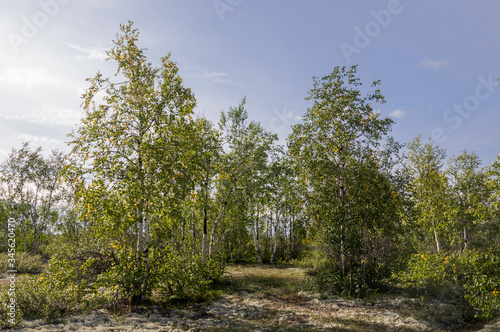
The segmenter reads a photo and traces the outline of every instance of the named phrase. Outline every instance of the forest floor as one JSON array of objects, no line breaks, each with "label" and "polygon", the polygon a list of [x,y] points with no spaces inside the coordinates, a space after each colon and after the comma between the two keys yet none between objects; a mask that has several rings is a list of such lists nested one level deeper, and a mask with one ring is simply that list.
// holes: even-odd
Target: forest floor
[{"label": "forest floor", "polygon": [[115,332],[128,331],[235,331],[342,331],[406,331],[410,332],[425,331],[480,331],[485,332],[500,331],[500,323],[487,325],[464,321],[463,308],[457,303],[447,303],[435,300],[416,299],[390,293],[376,296],[363,300],[351,300],[338,297],[324,297],[306,290],[310,289],[303,269],[292,267],[274,267],[255,265],[229,266],[219,287],[221,295],[218,299],[202,304],[181,304],[164,306],[150,306],[123,311],[119,314],[104,310],[98,310],[90,314],[73,316],[62,319],[59,323],[49,323],[39,320],[23,322],[15,331],[111,331]]}]

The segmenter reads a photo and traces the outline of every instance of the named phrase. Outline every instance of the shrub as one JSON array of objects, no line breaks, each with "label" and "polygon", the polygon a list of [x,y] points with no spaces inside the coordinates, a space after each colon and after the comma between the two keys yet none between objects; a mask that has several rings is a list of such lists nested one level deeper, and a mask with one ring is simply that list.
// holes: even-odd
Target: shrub
[{"label": "shrub", "polygon": [[428,288],[440,288],[449,283],[463,282],[467,273],[466,272],[467,265],[463,258],[459,257],[458,255],[441,252],[440,254],[426,252],[424,253],[414,255],[408,262],[407,270],[401,273],[399,277],[405,284],[413,286]]},{"label": "shrub", "polygon": [[414,256],[409,262],[407,271],[397,276],[404,284],[422,289],[429,295],[444,297],[453,297],[460,300],[466,299],[469,305],[480,310],[475,316],[479,318],[490,319],[500,314],[500,250],[496,248],[491,248],[486,251],[470,250],[461,255],[445,253],[435,254],[425,253]]},{"label": "shrub", "polygon": [[473,268],[465,285],[467,291],[466,298],[471,305],[482,310],[478,313],[477,317],[485,319],[490,319],[500,315],[500,248],[496,247],[483,252],[476,252],[468,256],[469,263]]},{"label": "shrub", "polygon": [[[97,299],[105,291],[112,291],[122,300],[128,303],[143,300],[141,292],[146,289],[145,296],[150,297],[154,294],[159,294],[164,299],[181,299],[204,300],[211,297],[213,293],[210,289],[210,284],[221,277],[224,266],[221,258],[210,258],[204,264],[199,256],[193,257],[189,254],[175,251],[169,248],[151,246],[146,259],[141,264],[133,247],[123,242],[105,240],[77,245],[67,244],[54,251],[49,270],[54,278],[68,285],[73,285],[81,299]],[[140,279],[147,280],[147,284],[140,284]],[[99,305],[97,300],[91,305]]]},{"label": "shrub", "polygon": [[343,263],[341,255],[335,254],[325,255],[323,250],[316,248],[312,248],[300,263],[300,266],[307,269],[307,273],[315,286],[317,292],[337,295],[359,297],[365,297],[374,294],[386,279],[390,277],[392,271],[399,268],[397,260],[391,256],[384,257],[377,252],[373,255],[368,256],[354,255],[346,255]]},{"label": "shrub", "polygon": [[[88,258],[82,263],[75,259],[66,248],[62,248],[54,256],[45,272],[35,276],[18,276],[15,285],[15,296],[9,293],[9,289],[5,288],[0,293],[1,304],[0,305],[0,326],[9,327],[16,325],[23,320],[29,318],[45,319],[47,321],[56,321],[66,315],[91,309],[101,306],[110,298],[111,288],[100,287],[101,283],[98,278],[94,279],[98,274],[100,267],[100,261],[94,265],[95,258]],[[14,296],[16,305],[15,310],[16,315],[14,325],[10,319],[9,315],[10,309],[7,305]],[[75,249],[72,253],[78,257],[82,253]],[[89,269],[89,275],[84,274]]]},{"label": "shrub", "polygon": [[440,254],[425,252],[426,253],[416,254],[408,261],[407,270],[396,275],[396,279],[398,280],[410,290],[420,295],[438,298],[443,301],[447,301],[460,302],[467,306],[467,303],[464,298],[465,291],[463,285],[468,275],[468,266],[463,256],[441,252]]},{"label": "shrub", "polygon": [[363,274],[362,268],[352,264],[350,267],[350,271],[343,271],[340,265],[329,261],[324,261],[308,271],[307,273],[313,280],[316,290],[323,293],[346,296],[364,297],[373,291]]},{"label": "shrub", "polygon": [[189,257],[185,258],[173,253],[169,253],[164,256],[166,259],[164,263],[157,266],[156,274],[155,275],[157,283],[156,287],[160,296],[165,300],[172,299],[186,299],[200,301],[207,300],[215,295],[213,291],[209,287],[212,282],[221,278],[223,273],[224,267],[220,260],[216,258],[209,258],[204,264],[200,257]]},{"label": "shrub", "polygon": [[12,318],[8,316],[10,309],[7,305],[10,301],[10,297],[7,289],[4,289],[0,295],[2,302],[0,306],[0,321],[3,327],[16,325],[23,320],[27,318],[42,318],[48,321],[54,321],[65,315],[75,311],[78,307],[80,302],[76,293],[71,288],[61,284],[61,283],[45,274],[37,276],[32,276],[16,280],[15,298],[16,308],[16,319],[13,325],[11,321],[8,321]]},{"label": "shrub", "polygon": [[465,297],[471,305],[482,310],[476,315],[478,318],[489,319],[499,316],[500,310],[500,278],[497,276],[495,277],[483,275],[474,275],[471,282],[464,285],[468,292]]}]

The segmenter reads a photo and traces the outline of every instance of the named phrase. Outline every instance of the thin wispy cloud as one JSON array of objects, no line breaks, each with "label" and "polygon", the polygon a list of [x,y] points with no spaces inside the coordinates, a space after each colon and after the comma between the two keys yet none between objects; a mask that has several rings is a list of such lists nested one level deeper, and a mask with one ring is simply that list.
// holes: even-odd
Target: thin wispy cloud
[{"label": "thin wispy cloud", "polygon": [[213,71],[204,70],[203,72],[203,76],[206,78],[213,80],[215,82],[219,82],[224,83],[228,80],[224,78],[229,76],[229,74],[225,73],[221,73]]},{"label": "thin wispy cloud", "polygon": [[403,109],[399,109],[399,108],[388,114],[392,117],[400,119],[404,118],[405,114],[406,116],[407,111]]},{"label": "thin wispy cloud", "polygon": [[77,55],[76,57],[77,59],[90,60],[94,60],[105,61],[108,57],[106,53],[107,49],[100,47],[98,47],[94,46],[89,48],[85,48],[79,45],[75,44],[68,44],[69,47],[76,50],[87,54],[85,55]]},{"label": "thin wispy cloud", "polygon": [[434,70],[447,65],[450,63],[448,61],[434,60],[424,60],[415,67],[420,68],[432,69]]},{"label": "thin wispy cloud", "polygon": [[0,119],[18,121],[34,124],[47,125],[70,126],[74,125],[78,123],[82,117],[82,113],[81,115],[80,112],[67,108],[60,107],[56,105],[45,105],[26,115],[0,113]]},{"label": "thin wispy cloud", "polygon": [[24,142],[26,141],[31,143],[35,145],[43,145],[56,146],[60,146],[65,145],[65,141],[57,139],[44,136],[40,136],[27,134],[18,134],[20,135],[16,135],[17,140]]},{"label": "thin wispy cloud", "polygon": [[201,73],[201,76],[215,83],[220,84],[226,84],[230,85],[243,87],[244,85],[243,83],[238,81],[234,81],[229,78],[229,74],[221,72],[219,72],[207,69],[203,69]]},{"label": "thin wispy cloud", "polygon": [[4,86],[13,87],[13,86],[26,88],[41,87],[49,85],[58,85],[63,83],[58,77],[52,76],[48,70],[44,68],[16,68],[10,67],[0,71],[0,85]]}]

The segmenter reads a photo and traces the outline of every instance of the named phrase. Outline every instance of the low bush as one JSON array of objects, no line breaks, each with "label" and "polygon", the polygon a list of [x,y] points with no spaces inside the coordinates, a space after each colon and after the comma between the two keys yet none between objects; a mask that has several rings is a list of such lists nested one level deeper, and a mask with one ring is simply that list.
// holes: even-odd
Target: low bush
[{"label": "low bush", "polygon": [[[79,308],[80,304],[77,294],[72,288],[62,284],[45,274],[37,276],[30,276],[26,278],[20,278],[16,281],[15,294],[9,294],[10,288],[3,289],[0,295],[2,304],[0,306],[0,324],[4,327],[11,327],[16,325],[23,320],[29,318],[41,318],[50,321],[55,321],[60,318],[75,311]],[[11,297],[15,299],[15,309],[11,309],[12,305],[9,305]],[[14,310],[15,315],[11,315]]]},{"label": "low bush", "polygon": [[492,248],[486,251],[470,250],[461,255],[443,252],[439,254],[433,253],[424,253],[416,255],[411,259],[405,272],[401,273],[396,277],[406,286],[419,289],[429,296],[438,297],[442,300],[464,301],[464,299],[473,307],[479,309],[476,318],[490,319],[500,315],[500,248]]},{"label": "low bush", "polygon": [[218,258],[209,258],[204,264],[200,257],[182,257],[173,253],[164,254],[165,263],[156,265],[155,277],[156,279],[156,289],[162,300],[171,300],[178,299],[199,301],[203,301],[213,297],[217,294],[211,290],[210,286],[214,281],[218,281],[222,277],[224,266]]},{"label": "low bush", "polygon": [[375,291],[371,284],[364,278],[362,267],[351,266],[350,271],[343,271],[340,265],[332,262],[323,262],[308,270],[307,273],[309,277],[311,277],[315,286],[315,290],[321,293],[326,294],[346,296],[352,296],[360,298],[366,297]]},{"label": "low bush", "polygon": [[500,248],[496,247],[483,252],[478,252],[469,256],[470,264],[473,268],[465,285],[467,291],[466,298],[471,305],[481,310],[477,316],[486,319],[490,319],[500,315]]},{"label": "low bush", "polygon": [[[37,275],[26,276],[18,275],[14,284],[15,288],[11,289],[10,284],[0,290],[0,326],[5,327],[11,327],[26,319],[44,319],[49,322],[56,321],[67,315],[77,312],[82,312],[103,306],[111,296],[112,288],[99,287],[99,283],[95,283],[89,279],[83,278],[79,273],[81,269],[76,269],[72,262],[55,259],[51,262],[45,272]],[[15,299],[15,308],[11,304],[11,299]],[[13,319],[13,311],[16,319]]]},{"label": "low bush", "polygon": [[425,289],[431,292],[438,290],[448,284],[453,283],[463,284],[468,274],[467,270],[469,267],[465,259],[458,255],[441,252],[440,254],[425,252],[413,256],[408,263],[407,269],[399,274],[398,277],[406,286],[419,287]]}]

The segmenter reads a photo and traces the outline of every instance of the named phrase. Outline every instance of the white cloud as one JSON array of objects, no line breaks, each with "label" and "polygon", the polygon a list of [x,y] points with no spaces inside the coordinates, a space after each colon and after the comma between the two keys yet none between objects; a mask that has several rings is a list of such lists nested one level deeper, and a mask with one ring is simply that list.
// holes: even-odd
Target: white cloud
[{"label": "white cloud", "polygon": [[419,64],[415,66],[418,68],[437,69],[441,67],[449,64],[449,62],[447,61],[429,60],[424,60]]},{"label": "white cloud", "polygon": [[399,108],[388,114],[392,117],[401,119],[405,116],[407,111],[402,109],[399,109]]},{"label": "white cloud", "polygon": [[207,78],[216,80],[221,78],[222,77],[226,77],[230,75],[226,73],[219,73],[214,71],[210,72],[208,70],[204,70],[203,75],[203,76]]},{"label": "white cloud", "polygon": [[0,85],[9,86],[18,86],[26,88],[39,87],[41,86],[62,84],[62,81],[58,78],[50,75],[50,73],[47,69],[41,68],[14,68],[10,67],[0,71]]},{"label": "white cloud", "polygon": [[66,145],[66,143],[62,140],[51,138],[44,136],[39,136],[27,134],[20,134],[15,137],[20,141],[23,141],[21,142],[27,141],[36,145],[40,145],[59,146]]},{"label": "white cloud", "polygon": [[78,123],[82,117],[81,113],[68,108],[64,108],[56,105],[45,105],[27,115],[12,114],[8,114],[0,113],[0,119],[12,120],[19,121],[36,124],[51,125],[55,125],[72,126]]},{"label": "white cloud", "polygon": [[228,78],[230,74],[215,71],[207,69],[203,69],[201,76],[212,81],[213,82],[219,84],[226,84],[243,87],[245,85],[244,84],[238,81],[234,81]]},{"label": "white cloud", "polygon": [[106,54],[107,49],[100,47],[96,47],[96,46],[88,48],[85,48],[79,45],[73,44],[69,44],[69,47],[81,52],[86,53],[86,55],[85,56],[79,55],[75,58],[79,59],[90,60],[95,60],[104,61],[106,60],[108,56]]}]

